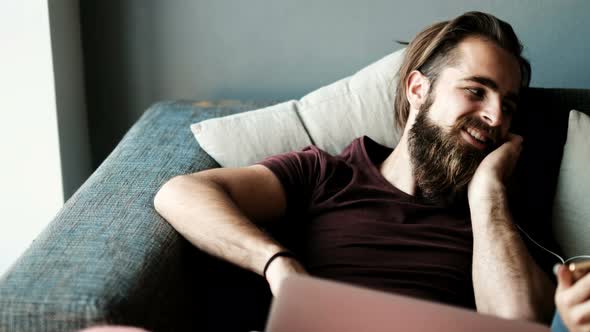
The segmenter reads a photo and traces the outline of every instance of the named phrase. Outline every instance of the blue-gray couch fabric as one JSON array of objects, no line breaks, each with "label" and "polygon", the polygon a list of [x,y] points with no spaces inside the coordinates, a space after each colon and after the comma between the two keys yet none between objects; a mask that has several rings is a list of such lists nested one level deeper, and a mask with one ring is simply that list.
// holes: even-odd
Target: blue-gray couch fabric
[{"label": "blue-gray couch fabric", "polygon": [[[269,105],[273,102],[222,103],[204,107],[189,101],[159,102],[148,109],[129,131],[105,161],[66,203],[55,218],[17,262],[0,279],[0,331],[69,331],[103,323],[133,325],[155,331],[262,330],[271,295],[263,280],[258,276],[207,256],[184,240],[153,209],[153,197],[163,183],[174,176],[220,166],[201,149],[191,133],[189,125],[210,118],[228,115]],[[564,123],[567,124],[567,111],[572,108],[590,110],[590,91],[584,90],[531,89],[526,94],[528,106],[535,121],[560,127],[542,144],[554,144],[555,161],[547,163],[551,169],[543,172],[544,176],[555,176],[565,135]],[[551,194],[555,180],[535,191]],[[539,214],[548,213],[542,209],[537,209]]]},{"label": "blue-gray couch fabric", "polygon": [[153,209],[153,197],[163,183],[174,176],[220,166],[200,149],[188,125],[208,118],[232,114],[264,106],[273,103],[254,103],[234,104],[228,107],[197,107],[189,102],[172,101],[155,104],[142,116],[103,163],[67,202],[55,218],[11,269],[0,280],[0,331],[69,331],[101,323],[115,323],[141,326],[152,330],[173,331],[193,330],[207,319],[199,316],[213,303],[203,303],[207,289],[199,289],[199,276],[207,271],[198,266],[201,259],[194,259],[190,246]]}]

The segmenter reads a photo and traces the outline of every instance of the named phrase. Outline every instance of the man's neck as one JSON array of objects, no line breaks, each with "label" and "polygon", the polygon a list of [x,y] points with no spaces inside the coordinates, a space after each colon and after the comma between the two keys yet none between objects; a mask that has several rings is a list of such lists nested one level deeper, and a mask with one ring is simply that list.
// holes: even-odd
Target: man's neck
[{"label": "man's neck", "polygon": [[378,167],[380,172],[385,179],[398,189],[410,195],[414,196],[416,193],[416,184],[409,152],[408,147],[407,133],[404,133],[400,140],[400,141],[393,151]]}]

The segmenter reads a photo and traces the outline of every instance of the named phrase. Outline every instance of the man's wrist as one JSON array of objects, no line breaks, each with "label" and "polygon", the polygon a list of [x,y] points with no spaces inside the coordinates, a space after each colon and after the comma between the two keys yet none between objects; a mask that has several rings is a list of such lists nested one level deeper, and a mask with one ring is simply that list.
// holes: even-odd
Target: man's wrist
[{"label": "man's wrist", "polygon": [[490,209],[497,208],[499,204],[504,204],[507,197],[507,192],[504,183],[498,180],[490,180],[485,183],[474,184],[478,187],[471,188],[468,197],[470,207],[473,208],[486,210]]},{"label": "man's wrist", "polygon": [[510,220],[508,209],[507,193],[504,184],[500,182],[491,184],[482,191],[469,196],[469,205],[471,213],[472,224],[475,228],[479,225],[484,225],[489,222],[499,223],[497,221]]},{"label": "man's wrist", "polygon": [[290,258],[296,260],[296,258],[294,254],[290,251],[286,250],[280,250],[275,253],[269,258],[268,258],[266,263],[263,269],[263,277],[268,280],[267,276],[267,272],[270,266],[276,261],[282,258]]},{"label": "man's wrist", "polygon": [[276,296],[279,290],[280,286],[282,282],[288,275],[295,274],[307,274],[307,273],[301,264],[296,258],[292,257],[280,256],[273,260],[269,265],[268,270],[266,276],[266,280],[270,287],[273,294]]}]

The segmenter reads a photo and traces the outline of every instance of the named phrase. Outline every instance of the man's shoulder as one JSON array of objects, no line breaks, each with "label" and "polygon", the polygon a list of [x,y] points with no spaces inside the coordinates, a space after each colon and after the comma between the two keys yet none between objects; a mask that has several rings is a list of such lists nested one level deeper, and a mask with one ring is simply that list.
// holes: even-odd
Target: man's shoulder
[{"label": "man's shoulder", "polygon": [[375,145],[379,145],[378,149],[387,148],[380,145],[367,136],[361,136],[351,141],[340,153],[332,154],[325,149],[314,144],[306,146],[299,150],[282,153],[268,157],[259,163],[264,164],[285,163],[293,165],[291,166],[315,165],[315,167],[324,169],[343,164],[352,165],[350,164],[364,163],[367,155],[367,148],[374,151]]},{"label": "man's shoulder", "polygon": [[367,135],[363,135],[355,139],[340,153],[339,157],[350,162],[356,163],[360,162],[364,164],[370,162],[381,161],[387,157],[394,149],[377,142]]}]

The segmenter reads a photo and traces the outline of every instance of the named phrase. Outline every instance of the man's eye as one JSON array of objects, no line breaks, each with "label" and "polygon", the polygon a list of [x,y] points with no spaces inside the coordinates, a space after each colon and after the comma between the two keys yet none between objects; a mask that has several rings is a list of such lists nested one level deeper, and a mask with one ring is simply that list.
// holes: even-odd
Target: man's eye
[{"label": "man's eye", "polygon": [[475,88],[466,88],[466,92],[467,91],[472,95],[476,97],[481,98],[484,96],[484,92],[483,89]]}]

